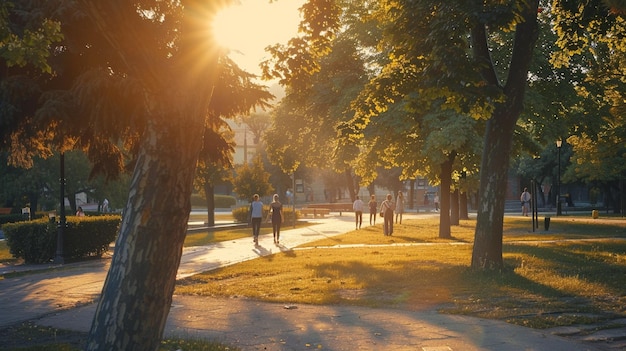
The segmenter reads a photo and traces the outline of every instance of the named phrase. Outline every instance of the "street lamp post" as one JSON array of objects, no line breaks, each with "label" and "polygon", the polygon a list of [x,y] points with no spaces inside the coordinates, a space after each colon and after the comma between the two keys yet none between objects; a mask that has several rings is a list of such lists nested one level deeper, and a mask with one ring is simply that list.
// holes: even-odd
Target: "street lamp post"
[{"label": "street lamp post", "polygon": [[557,211],[556,215],[558,216],[562,215],[562,211],[560,199],[560,176],[561,170],[560,172],[561,162],[561,154],[562,140],[559,138],[556,142],[556,146],[558,150],[558,160],[557,181],[557,190],[556,199]]},{"label": "street lamp post", "polygon": [[66,181],[65,176],[64,157],[64,154],[65,153],[61,152],[60,157],[60,218],[58,224],[56,251],[55,257],[52,263],[59,264],[64,264],[64,229],[66,225],[66,220],[65,201],[64,202],[65,195],[65,185]]}]

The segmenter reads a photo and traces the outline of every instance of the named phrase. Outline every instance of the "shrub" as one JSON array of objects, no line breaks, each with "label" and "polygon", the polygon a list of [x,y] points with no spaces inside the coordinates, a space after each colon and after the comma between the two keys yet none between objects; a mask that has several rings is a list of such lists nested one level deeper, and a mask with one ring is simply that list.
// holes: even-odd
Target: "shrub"
[{"label": "shrub", "polygon": [[0,225],[8,223],[11,223],[23,221],[28,219],[27,216],[20,213],[18,215],[17,213],[15,214],[0,215]]},{"label": "shrub", "polygon": [[57,224],[44,220],[31,221],[9,223],[2,226],[3,231],[11,254],[16,258],[23,258],[26,263],[40,263],[47,262],[54,256],[56,245]]},{"label": "shrub", "polygon": [[[110,243],[114,241],[120,224],[120,216],[114,215],[107,216],[87,217],[68,216],[66,222],[67,226],[64,230],[64,258],[69,260],[101,255],[108,250]],[[51,222],[45,219],[6,224],[2,228],[5,234],[7,244],[12,255],[17,258],[23,258],[26,263],[42,263],[50,261],[55,255],[58,230],[57,223]]]}]

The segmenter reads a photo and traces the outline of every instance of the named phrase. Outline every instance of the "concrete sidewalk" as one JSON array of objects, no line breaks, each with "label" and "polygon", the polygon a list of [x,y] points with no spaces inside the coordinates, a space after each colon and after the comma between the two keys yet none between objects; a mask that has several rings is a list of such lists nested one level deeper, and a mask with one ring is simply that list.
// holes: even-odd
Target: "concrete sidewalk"
[{"label": "concrete sidewalk", "polygon": [[[261,302],[240,298],[229,299],[185,296],[175,296],[165,330],[166,336],[209,338],[248,350],[422,350],[426,351],[463,350],[500,350],[504,351],[531,350],[569,351],[586,350],[616,350],[602,345],[593,345],[552,335],[548,332],[519,327],[502,322],[455,315],[442,315],[433,310],[411,311],[344,306],[285,305]],[[109,265],[110,258],[55,267],[0,281],[0,328],[26,321],[34,321],[40,325],[85,332],[89,329]],[[337,216],[333,214],[329,218],[312,220],[316,224],[305,228],[292,229],[288,224],[283,228],[280,247],[275,245],[271,234],[260,237],[259,246],[255,247],[251,238],[238,239],[207,246],[184,249],[178,276],[182,278],[200,272],[291,249],[303,243],[340,234],[354,229],[353,217],[349,215]],[[405,214],[405,218],[411,218],[416,214]],[[0,271],[12,268],[2,267]]]}]

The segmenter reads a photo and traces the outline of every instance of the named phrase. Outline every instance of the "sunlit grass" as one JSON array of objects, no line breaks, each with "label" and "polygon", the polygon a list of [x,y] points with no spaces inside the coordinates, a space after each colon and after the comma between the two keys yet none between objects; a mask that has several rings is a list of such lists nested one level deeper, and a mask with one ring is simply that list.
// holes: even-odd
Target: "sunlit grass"
[{"label": "sunlit grass", "polygon": [[[452,240],[438,239],[437,220],[407,221],[396,227],[392,237],[383,236],[380,226],[370,227],[308,244],[303,248],[246,262],[187,278],[178,284],[176,293],[225,297],[240,296],[283,303],[342,304],[410,309],[414,310],[437,307],[443,312],[464,314],[504,320],[513,323],[539,328],[587,322],[626,315],[626,256],[626,240],[583,241],[605,237],[624,237],[623,221],[614,226],[559,220],[552,223],[550,232],[532,234],[532,227],[523,228],[527,219],[513,218],[505,221],[503,256],[506,269],[496,272],[477,272],[469,269],[475,221],[466,221],[452,228]],[[399,244],[393,245],[354,247],[350,244]],[[539,243],[538,239],[552,240]]]}]

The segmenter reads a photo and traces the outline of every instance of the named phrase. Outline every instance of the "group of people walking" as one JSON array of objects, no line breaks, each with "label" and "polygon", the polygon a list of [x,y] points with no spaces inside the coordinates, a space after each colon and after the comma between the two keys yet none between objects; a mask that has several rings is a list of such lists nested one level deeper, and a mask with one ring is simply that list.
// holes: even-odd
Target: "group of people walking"
[{"label": "group of people walking", "polygon": [[[268,221],[271,221],[273,230],[274,243],[278,245],[280,242],[280,233],[281,225],[284,220],[283,210],[283,206],[279,199],[279,195],[274,193],[272,202],[270,205],[268,216]],[[250,216],[250,224],[252,227],[254,245],[258,245],[258,239],[263,218],[263,204],[260,200],[259,195],[255,194],[253,197],[253,202],[251,203],[249,212]]]},{"label": "group of people walking", "polygon": [[[389,236],[393,235],[394,215],[396,224],[401,224],[404,211],[404,195],[400,190],[394,203],[392,194],[388,194],[385,200],[381,203],[379,209],[375,194],[371,195],[368,206],[370,216],[369,219],[370,225],[376,225],[376,214],[380,212],[380,217],[383,218],[383,232],[385,236]],[[272,223],[274,242],[277,246],[280,242],[280,233],[281,225],[284,220],[283,211],[283,206],[279,199],[279,195],[274,193],[272,203],[268,206],[270,207],[267,221]],[[258,246],[258,238],[260,234],[260,230],[263,220],[263,205],[258,194],[255,194],[249,209],[249,223],[252,228],[253,240],[254,244]],[[360,229],[362,225],[362,218],[365,205],[358,195],[353,204],[353,208],[356,218],[356,229]]]},{"label": "group of people walking", "polygon": [[[383,220],[383,232],[385,236],[389,236],[393,234],[394,214],[395,212],[395,223],[400,224],[402,223],[402,216],[404,212],[404,197],[402,191],[399,191],[395,203],[393,200],[393,196],[390,194],[387,195],[385,200],[381,203],[379,210],[375,195],[371,195],[368,205],[369,213],[369,221],[370,225],[376,225],[376,214],[380,212],[380,216]],[[353,204],[353,209],[355,213],[356,223],[356,229],[360,229],[362,225],[363,210],[365,205],[358,195]]]}]

